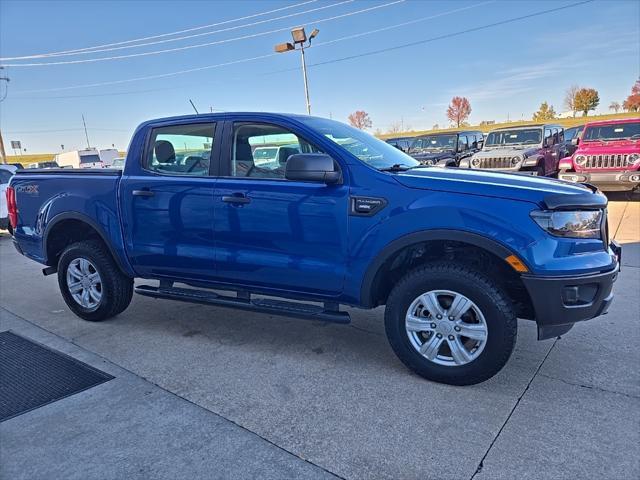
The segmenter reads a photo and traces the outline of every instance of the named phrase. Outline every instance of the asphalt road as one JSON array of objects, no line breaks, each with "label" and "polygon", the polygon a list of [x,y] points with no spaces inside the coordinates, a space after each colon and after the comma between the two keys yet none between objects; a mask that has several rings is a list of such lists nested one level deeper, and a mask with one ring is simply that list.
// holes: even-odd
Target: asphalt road
[{"label": "asphalt road", "polygon": [[10,329],[67,353],[114,375],[116,379],[0,424],[0,478],[288,478],[491,479],[496,478],[637,479],[640,472],[640,202],[614,196],[609,209],[610,231],[623,245],[623,269],[615,287],[616,299],[607,316],[579,324],[560,340],[537,341],[533,322],[520,321],[517,347],[508,365],[493,379],[473,387],[454,387],[428,382],[408,372],[393,355],[384,335],[382,309],[371,311],[352,310],[353,324],[341,326],[152,299],[136,296],[130,308],[112,321],[96,324],[81,321],[69,312],[60,297],[55,277],[42,277],[40,266],[16,254],[7,235],[0,237],[0,330]]}]

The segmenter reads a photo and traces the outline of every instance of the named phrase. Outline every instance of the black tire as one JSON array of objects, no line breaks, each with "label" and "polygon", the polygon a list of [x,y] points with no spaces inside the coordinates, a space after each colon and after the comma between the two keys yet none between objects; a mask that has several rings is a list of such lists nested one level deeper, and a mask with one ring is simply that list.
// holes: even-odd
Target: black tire
[{"label": "black tire", "polygon": [[[517,320],[510,299],[496,283],[481,273],[462,264],[454,263],[437,262],[416,269],[406,274],[393,289],[387,301],[385,313],[385,326],[388,339],[395,353],[406,366],[419,375],[429,380],[454,385],[470,385],[482,382],[492,377],[506,364],[515,346],[517,334]],[[414,299],[430,290],[449,290],[461,293],[476,304],[484,316],[487,325],[488,335],[484,349],[475,360],[463,365],[448,366],[435,363],[422,356],[410,342],[405,325],[405,316]]]},{"label": "black tire", "polygon": [[[110,253],[100,241],[84,241],[69,245],[60,256],[58,264],[58,281],[61,294],[67,305],[76,315],[85,320],[94,322],[106,320],[117,315],[126,309],[131,301],[133,293],[133,279],[123,274],[116,264]],[[89,260],[95,267],[100,276],[101,282],[102,296],[96,309],[86,309],[74,299],[67,286],[67,270],[71,262],[77,258],[83,258]]]}]

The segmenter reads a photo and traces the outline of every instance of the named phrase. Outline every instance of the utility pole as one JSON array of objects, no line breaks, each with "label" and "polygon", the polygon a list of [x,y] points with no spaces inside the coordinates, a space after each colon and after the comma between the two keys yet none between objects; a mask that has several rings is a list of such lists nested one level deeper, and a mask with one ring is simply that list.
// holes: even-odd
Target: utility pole
[{"label": "utility pole", "polygon": [[301,59],[306,105],[307,114],[311,114],[311,107],[309,93],[307,74],[305,55],[305,48],[311,47],[311,41],[316,37],[319,32],[319,29],[314,29],[308,37],[307,36],[304,27],[297,27],[291,30],[293,41],[293,43],[286,42],[275,46],[275,52],[280,53],[284,53],[293,50],[299,49],[301,52]]},{"label": "utility pole", "polygon": [[6,164],[7,162],[6,154],[4,144],[3,138],[0,130],[0,163]]},{"label": "utility pole", "polygon": [[90,145],[85,119],[83,114],[82,113],[82,118],[83,122],[85,135],[88,149],[91,148]]},{"label": "utility pole", "polygon": [[[0,163],[7,164],[7,159],[2,134],[0,129]],[[2,75],[0,78],[0,83],[3,81],[7,82],[6,87],[8,91],[8,84],[10,80],[9,77]],[[6,93],[0,97],[0,102],[6,98],[8,92],[4,92]],[[0,66],[0,70],[2,70],[5,68]]]}]

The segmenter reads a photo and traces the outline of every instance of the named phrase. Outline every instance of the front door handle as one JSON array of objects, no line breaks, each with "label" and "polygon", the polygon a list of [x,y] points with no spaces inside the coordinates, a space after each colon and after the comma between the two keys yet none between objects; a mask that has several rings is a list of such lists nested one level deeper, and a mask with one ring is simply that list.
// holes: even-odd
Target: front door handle
[{"label": "front door handle", "polygon": [[156,194],[152,191],[148,190],[133,190],[132,193],[133,196],[148,197],[152,197]]},{"label": "front door handle", "polygon": [[241,205],[242,204],[247,204],[251,202],[251,199],[243,195],[233,195],[229,196],[224,196],[222,197],[222,201],[228,203],[237,204]]}]

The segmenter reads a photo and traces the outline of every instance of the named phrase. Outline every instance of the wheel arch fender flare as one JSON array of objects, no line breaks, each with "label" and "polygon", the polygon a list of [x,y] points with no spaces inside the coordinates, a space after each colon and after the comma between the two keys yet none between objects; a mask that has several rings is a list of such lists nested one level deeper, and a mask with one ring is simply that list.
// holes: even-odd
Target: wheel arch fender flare
[{"label": "wheel arch fender flare", "polygon": [[523,161],[523,167],[533,167],[544,166],[544,155],[537,153],[535,154],[525,158]]},{"label": "wheel arch fender flare", "polygon": [[360,296],[360,302],[363,307],[370,307],[375,306],[373,296],[377,274],[381,267],[400,250],[411,245],[428,241],[454,241],[469,244],[487,251],[500,258],[504,259],[515,253],[495,240],[479,234],[453,229],[436,229],[411,233],[392,241],[383,248],[368,265],[361,285]]},{"label": "wheel arch fender flare", "polygon": [[43,251],[46,264],[49,264],[50,260],[48,257],[48,247],[49,237],[54,228],[61,222],[69,220],[76,220],[87,225],[96,232],[104,244],[120,270],[127,276],[132,276],[131,269],[122,260],[120,256],[113,247],[107,235],[99,224],[94,220],[85,214],[78,212],[63,212],[53,217],[47,224],[43,232],[42,241]]}]

